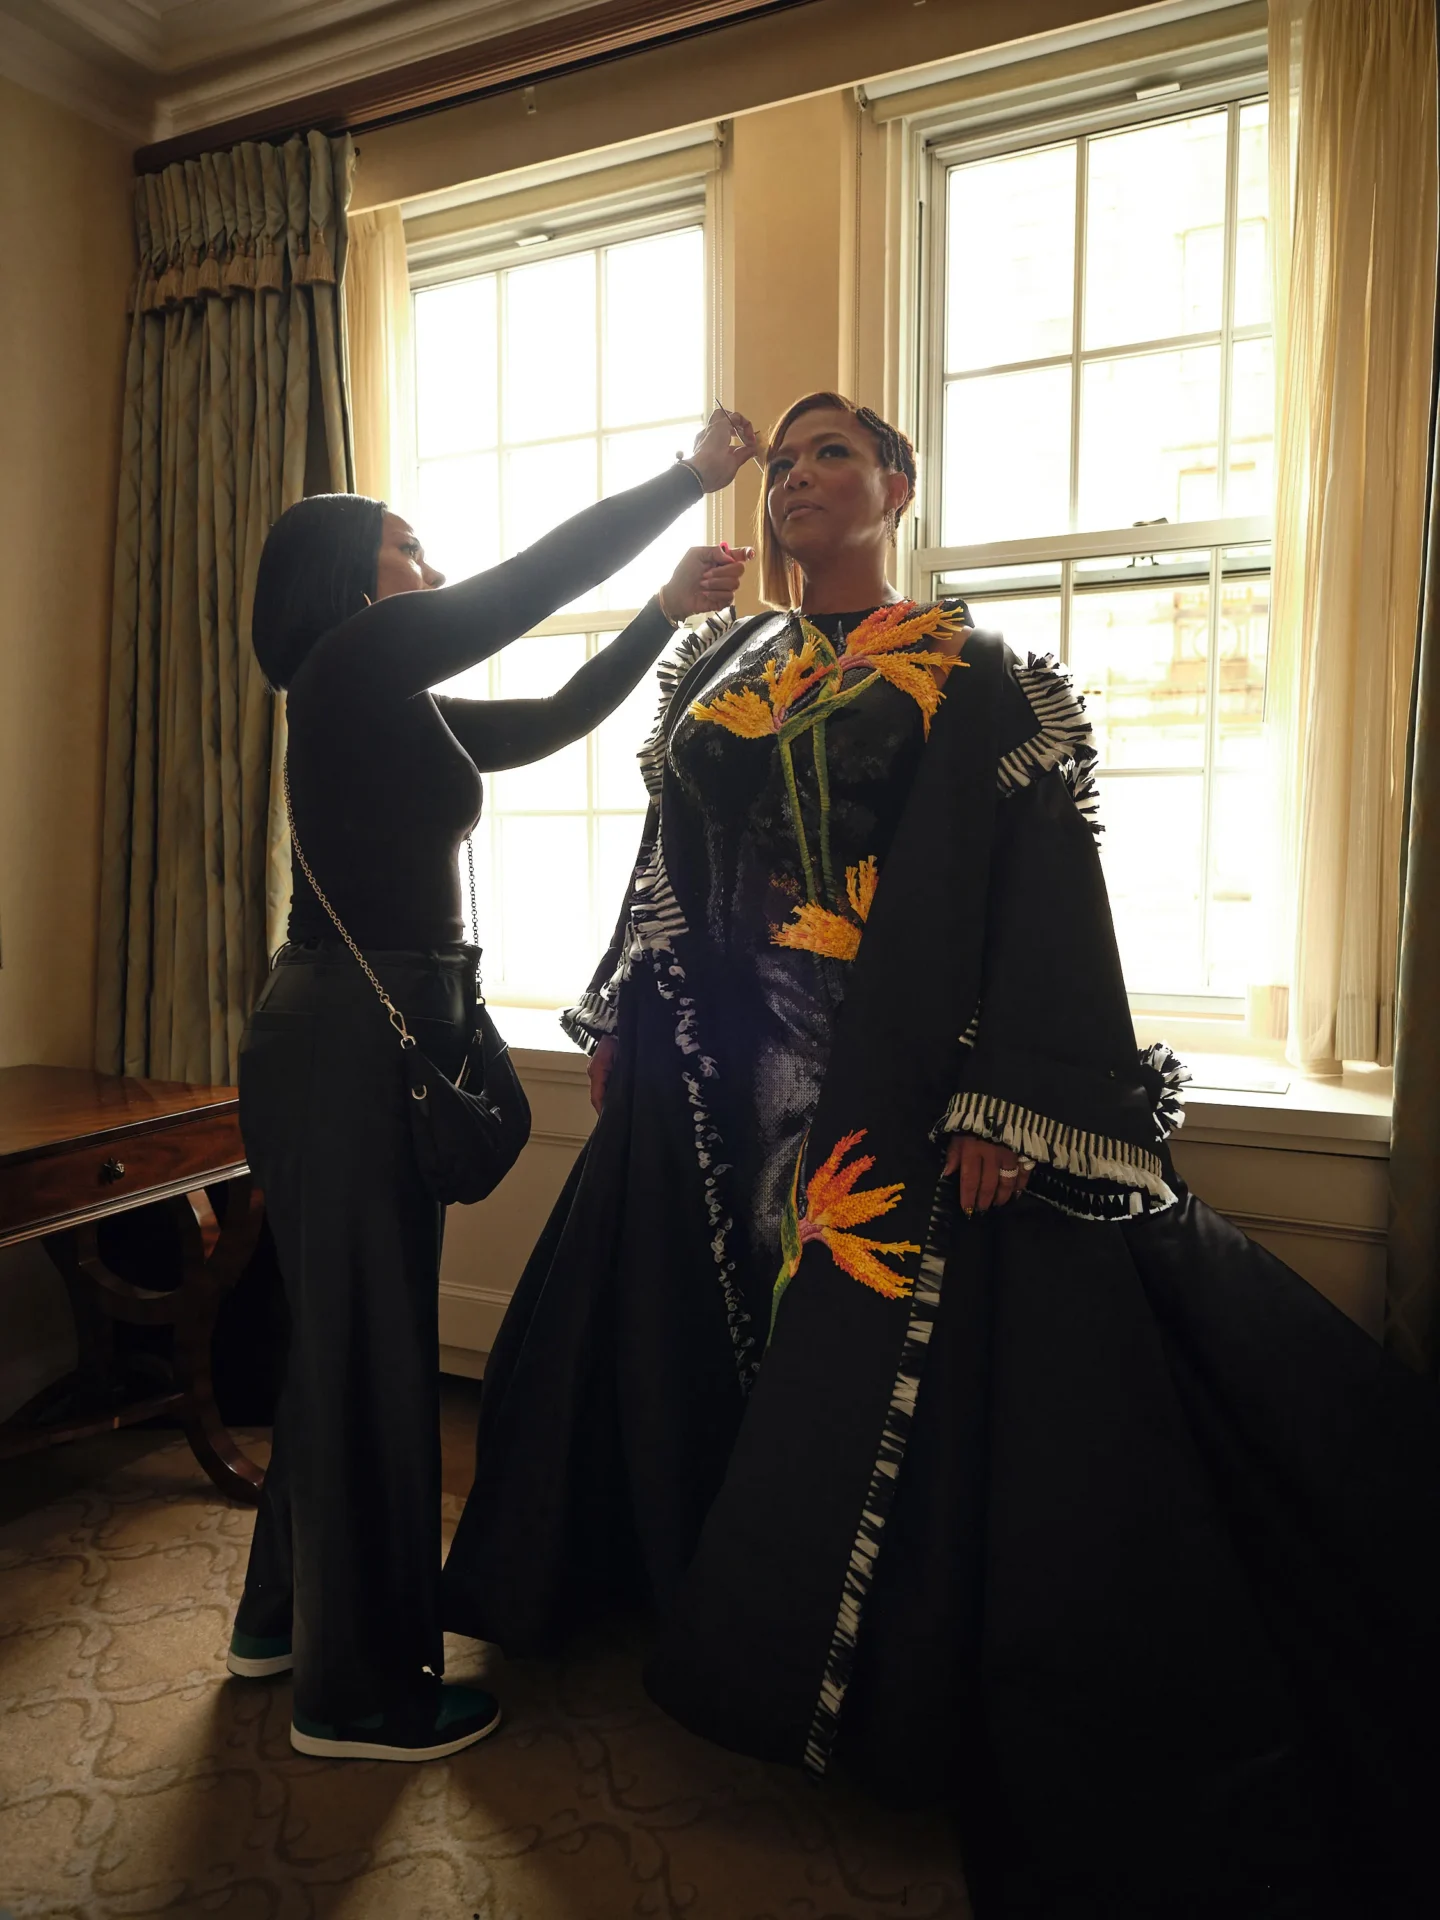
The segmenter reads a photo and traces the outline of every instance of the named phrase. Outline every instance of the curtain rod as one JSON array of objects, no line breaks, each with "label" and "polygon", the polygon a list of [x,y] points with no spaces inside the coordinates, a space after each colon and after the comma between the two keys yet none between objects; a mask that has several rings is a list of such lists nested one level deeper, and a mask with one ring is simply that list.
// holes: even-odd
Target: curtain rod
[{"label": "curtain rod", "polygon": [[[139,148],[133,156],[137,176],[247,140],[280,140],[312,130],[359,136],[603,66],[661,46],[669,46],[810,5],[818,0],[714,0],[675,4],[675,0],[641,0],[633,7],[600,6],[518,33],[360,79],[348,85],[303,96]],[[642,32],[646,14],[657,16],[652,27]],[[575,52],[565,51],[566,27]],[[665,11],[676,17],[667,27]]]}]

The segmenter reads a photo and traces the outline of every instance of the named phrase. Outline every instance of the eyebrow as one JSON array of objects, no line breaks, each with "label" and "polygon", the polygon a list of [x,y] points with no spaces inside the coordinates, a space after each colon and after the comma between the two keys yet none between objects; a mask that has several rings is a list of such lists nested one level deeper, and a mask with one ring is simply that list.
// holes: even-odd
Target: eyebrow
[{"label": "eyebrow", "polygon": [[771,463],[784,455],[788,451],[802,450],[807,444],[812,446],[831,440],[843,441],[848,445],[855,444],[850,434],[844,429],[828,429],[811,435],[797,443],[792,443],[787,439],[769,455]]}]

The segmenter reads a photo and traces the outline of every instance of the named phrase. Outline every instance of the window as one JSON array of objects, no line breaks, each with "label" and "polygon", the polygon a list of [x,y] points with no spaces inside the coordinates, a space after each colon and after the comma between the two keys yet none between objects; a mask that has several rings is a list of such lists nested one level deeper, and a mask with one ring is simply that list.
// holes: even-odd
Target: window
[{"label": "window", "polygon": [[[703,225],[693,213],[658,230],[604,244],[508,250],[509,263],[415,293],[417,510],[429,557],[453,579],[515,554],[575,511],[656,473],[693,440],[706,405],[706,275]],[[634,858],[646,801],[634,756],[653,723],[656,693],[651,676],[593,736],[533,766],[490,776],[474,854],[487,993],[510,1004],[558,1005],[577,995],[606,945]],[[668,575],[683,550],[707,537],[703,501],[582,605],[573,605],[443,689],[476,697],[537,697],[553,692],[637,611]]]},{"label": "window", "polygon": [[1243,98],[1176,113],[1062,134],[931,145],[929,270],[936,300],[929,319],[926,445],[940,450],[938,494],[927,497],[918,563],[921,589],[966,593],[979,624],[1000,628],[1017,650],[1050,651],[1069,662],[1094,720],[1101,757],[1103,854],[1128,985],[1134,998],[1220,1010],[1244,993],[1251,955],[1268,930],[1263,848],[1276,837],[1263,727],[1271,518],[1273,382],[1267,254],[1267,101]]}]

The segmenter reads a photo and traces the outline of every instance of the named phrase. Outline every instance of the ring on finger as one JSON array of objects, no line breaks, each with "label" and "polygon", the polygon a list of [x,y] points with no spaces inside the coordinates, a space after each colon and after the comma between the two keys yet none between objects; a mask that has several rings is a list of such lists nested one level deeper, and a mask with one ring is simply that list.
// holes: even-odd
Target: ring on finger
[{"label": "ring on finger", "polygon": [[1018,1166],[1007,1168],[1003,1167],[999,1169],[998,1176],[1001,1181],[1015,1181],[1019,1176],[1020,1170]]}]

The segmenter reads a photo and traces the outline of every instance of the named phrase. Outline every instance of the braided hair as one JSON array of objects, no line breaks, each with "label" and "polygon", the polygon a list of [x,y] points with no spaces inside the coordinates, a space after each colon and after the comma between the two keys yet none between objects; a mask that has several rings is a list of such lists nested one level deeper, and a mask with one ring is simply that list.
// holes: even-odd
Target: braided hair
[{"label": "braided hair", "polygon": [[[907,484],[906,496],[894,513],[894,528],[908,510],[916,492],[917,470],[915,450],[909,438],[867,406],[858,406],[837,391],[815,391],[796,401],[778,418],[767,439],[765,467],[795,420],[805,413],[820,410],[833,410],[849,414],[866,430],[875,443],[881,466],[887,471],[902,474]],[[772,605],[788,607],[799,601],[799,572],[780,547],[768,517],[768,476],[760,496],[756,544],[760,559],[762,597]]]}]

